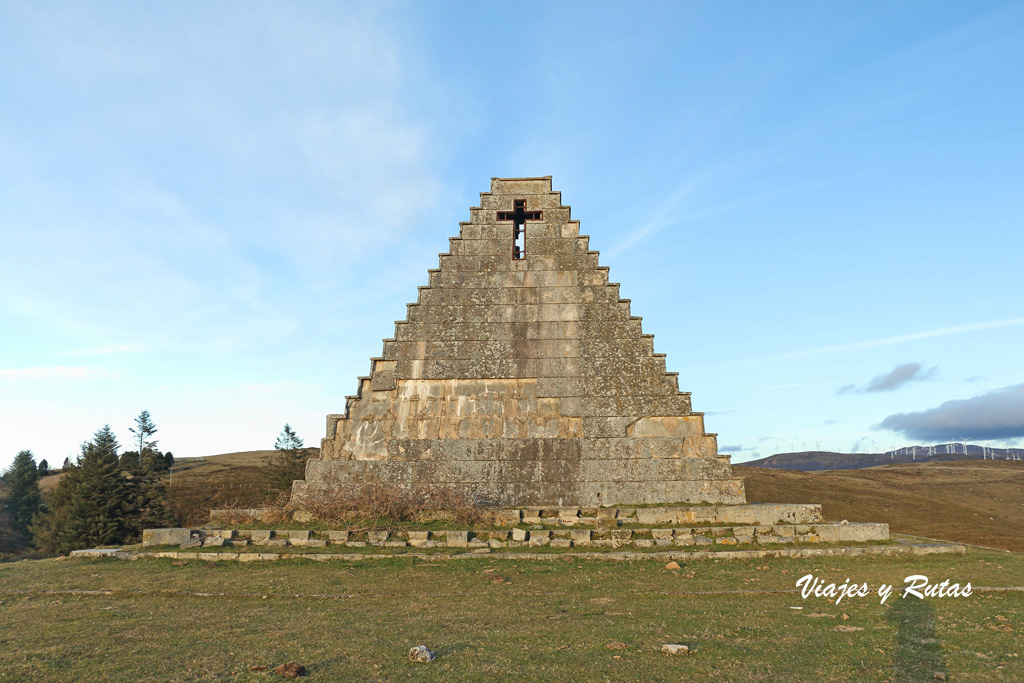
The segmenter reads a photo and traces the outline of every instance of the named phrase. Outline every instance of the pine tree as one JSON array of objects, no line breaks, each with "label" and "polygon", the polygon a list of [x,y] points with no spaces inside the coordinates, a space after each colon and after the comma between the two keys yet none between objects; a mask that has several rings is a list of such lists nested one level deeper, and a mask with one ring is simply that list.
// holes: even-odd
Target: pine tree
[{"label": "pine tree", "polygon": [[292,429],[288,423],[286,423],[281,434],[278,437],[275,443],[275,450],[289,451],[303,448],[303,441]]},{"label": "pine tree", "polygon": [[152,421],[149,411],[143,409],[135,421],[136,427],[128,429],[134,436],[134,442],[137,447],[135,452],[136,458],[139,463],[146,457],[147,451],[158,453],[157,445],[158,441],[151,438],[158,430]]},{"label": "pine tree", "polygon": [[287,422],[275,443],[275,448],[278,452],[264,469],[264,481],[269,491],[286,491],[290,489],[294,480],[303,479],[305,475],[305,468],[309,455],[303,448],[303,441],[292,429]]},{"label": "pine tree", "polygon": [[12,529],[27,540],[32,519],[40,511],[42,499],[38,480],[39,476],[33,454],[27,450],[22,450],[17,454],[11,467],[4,476],[6,490],[2,503],[3,509],[8,513]]},{"label": "pine tree", "polygon": [[143,528],[173,524],[173,519],[166,505],[164,490],[159,478],[162,457],[152,452],[127,471],[120,466],[118,455],[119,445],[110,426],[104,426],[94,436],[93,440],[84,444],[77,464],[69,466],[50,497],[50,512],[39,517],[32,528],[36,544],[43,550],[65,554],[75,549],[135,541]]},{"label": "pine tree", "polygon": [[46,459],[42,459],[39,463],[37,469],[40,476],[41,477],[49,473],[49,467],[48,463]]},{"label": "pine tree", "polygon": [[65,553],[73,549],[121,543],[129,536],[129,529],[126,523],[126,502],[130,495],[128,482],[122,475],[118,460],[119,445],[113,432],[107,424],[97,432],[92,442],[84,444],[78,467],[80,474],[79,480],[68,506],[68,519],[64,529],[58,530],[61,541],[58,551]]},{"label": "pine tree", "polygon": [[166,490],[161,477],[167,469],[164,455],[155,450],[146,449],[142,457],[135,466],[127,470],[124,475],[128,481],[128,499],[125,506],[126,522],[132,536],[140,536],[143,529],[172,526],[176,523],[168,505]]}]

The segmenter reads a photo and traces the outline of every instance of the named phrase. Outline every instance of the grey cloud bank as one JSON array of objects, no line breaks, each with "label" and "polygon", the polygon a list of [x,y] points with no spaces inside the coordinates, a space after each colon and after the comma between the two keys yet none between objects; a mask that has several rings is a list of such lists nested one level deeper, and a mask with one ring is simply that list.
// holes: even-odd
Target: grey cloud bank
[{"label": "grey cloud bank", "polygon": [[918,412],[893,414],[885,418],[876,428],[899,432],[912,439],[941,441],[966,437],[978,440],[1007,439],[1024,436],[1024,383],[1003,388],[967,399],[947,401],[937,407]]},{"label": "grey cloud bank", "polygon": [[897,389],[910,381],[922,381],[931,378],[936,372],[936,367],[924,370],[922,364],[914,362],[898,365],[891,372],[873,378],[864,391],[868,392],[881,391],[889,391]]}]

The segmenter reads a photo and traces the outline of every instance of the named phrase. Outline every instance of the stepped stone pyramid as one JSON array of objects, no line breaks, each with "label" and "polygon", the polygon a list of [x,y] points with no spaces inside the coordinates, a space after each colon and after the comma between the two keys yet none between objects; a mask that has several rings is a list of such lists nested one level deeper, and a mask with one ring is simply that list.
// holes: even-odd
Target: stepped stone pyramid
[{"label": "stepped stone pyramid", "polygon": [[678,391],[677,373],[666,372],[665,354],[654,353],[653,335],[645,334],[608,274],[551,184],[551,177],[495,179],[451,243],[403,321],[397,322],[394,338],[384,340],[383,356],[372,359],[371,376],[360,378],[357,394],[347,398],[344,414],[329,415],[320,459],[308,462],[305,480],[293,483],[294,501],[319,490],[360,488],[365,482],[399,486],[438,485],[453,488],[494,507],[540,505],[579,506],[666,503],[745,504],[743,480],[733,477],[728,457],[717,454],[716,435],[705,433],[702,413],[691,411],[690,393]]}]

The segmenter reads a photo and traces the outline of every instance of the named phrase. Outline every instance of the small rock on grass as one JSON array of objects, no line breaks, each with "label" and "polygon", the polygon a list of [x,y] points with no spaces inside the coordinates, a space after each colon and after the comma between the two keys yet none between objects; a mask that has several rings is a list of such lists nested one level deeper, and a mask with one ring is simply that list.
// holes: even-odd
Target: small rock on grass
[{"label": "small rock on grass", "polygon": [[933,675],[933,679],[941,681],[946,681],[947,679],[946,674],[942,672],[935,672]]},{"label": "small rock on grass", "polygon": [[410,661],[428,663],[435,659],[435,653],[425,646],[421,645],[410,648],[408,656]]},{"label": "small rock on grass", "polygon": [[671,561],[665,565],[665,568],[671,570],[677,570],[681,569],[681,567],[677,562],[673,561]]},{"label": "small rock on grass", "polygon": [[689,649],[688,646],[680,644],[664,644],[661,649],[662,652],[671,655],[685,655],[689,653]]},{"label": "small rock on grass", "polygon": [[626,649],[627,645],[625,643],[616,641],[608,643],[605,647],[608,649],[616,650],[621,649]]},{"label": "small rock on grass", "polygon": [[283,664],[274,669],[274,672],[284,678],[295,678],[306,675],[305,666],[294,663],[286,663],[288,664]]}]

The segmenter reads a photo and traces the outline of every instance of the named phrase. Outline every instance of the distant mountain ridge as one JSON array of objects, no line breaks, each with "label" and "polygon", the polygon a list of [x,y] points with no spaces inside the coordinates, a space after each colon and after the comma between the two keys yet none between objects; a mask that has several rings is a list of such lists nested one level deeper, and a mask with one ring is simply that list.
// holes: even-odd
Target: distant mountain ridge
[{"label": "distant mountain ridge", "polygon": [[966,454],[962,444],[943,444],[933,446],[910,446],[882,453],[845,453],[822,451],[812,451],[781,453],[751,461],[733,463],[742,466],[805,471],[859,469],[899,463],[953,461],[968,460],[1024,460],[1024,448],[996,448],[966,444]]}]

